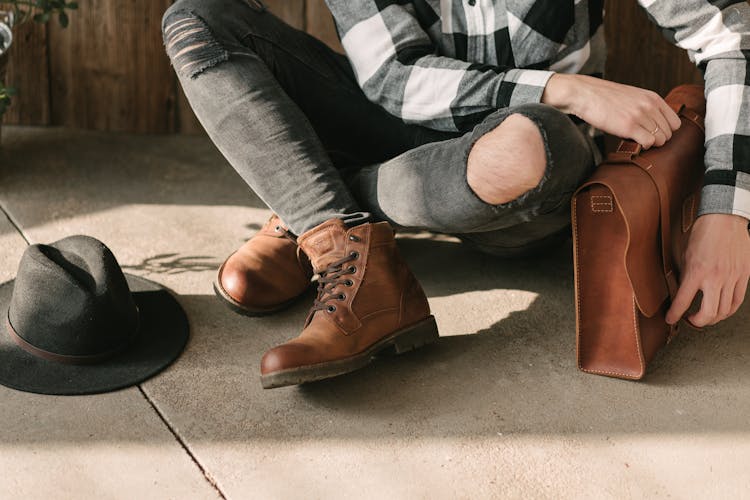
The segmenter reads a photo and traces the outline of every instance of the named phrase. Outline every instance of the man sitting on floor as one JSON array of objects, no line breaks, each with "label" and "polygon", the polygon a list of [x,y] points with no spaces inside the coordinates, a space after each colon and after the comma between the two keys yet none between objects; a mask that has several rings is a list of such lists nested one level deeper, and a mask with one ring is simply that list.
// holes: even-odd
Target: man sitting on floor
[{"label": "man sitting on floor", "polygon": [[[277,312],[305,291],[314,272],[319,274],[319,293],[300,336],[267,352],[260,365],[264,387],[296,384],[342,374],[365,365],[381,349],[394,346],[398,353],[437,339],[437,331],[424,292],[395,247],[392,226],[452,234],[474,248],[502,256],[529,255],[569,239],[571,194],[586,180],[603,156],[594,130],[637,141],[646,148],[665,145],[681,121],[656,93],[601,79],[605,60],[602,0],[328,0],[346,55],[339,54],[311,36],[291,27],[268,12],[259,0],[178,0],[165,13],[162,25],[166,49],[193,110],[218,148],[240,175],[277,216],[223,264],[216,283],[217,294],[237,310],[250,315]],[[750,5],[744,0],[640,0],[641,5],[674,43],[685,49],[705,74],[707,103],[705,187],[686,255],[684,279],[666,319],[679,321],[699,289],[703,294],[701,310],[689,318],[697,326],[716,323],[734,314],[743,302],[750,273],[750,63]]]}]

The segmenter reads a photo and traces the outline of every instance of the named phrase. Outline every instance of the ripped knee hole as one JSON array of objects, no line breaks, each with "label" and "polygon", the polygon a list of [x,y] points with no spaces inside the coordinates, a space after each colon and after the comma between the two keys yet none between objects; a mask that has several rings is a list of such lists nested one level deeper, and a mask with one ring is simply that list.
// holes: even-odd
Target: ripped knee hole
[{"label": "ripped knee hole", "polygon": [[229,53],[216,39],[208,25],[201,17],[190,11],[175,11],[165,16],[163,31],[163,37],[165,48],[176,71],[182,75],[191,78],[196,78],[202,71],[228,59]]}]

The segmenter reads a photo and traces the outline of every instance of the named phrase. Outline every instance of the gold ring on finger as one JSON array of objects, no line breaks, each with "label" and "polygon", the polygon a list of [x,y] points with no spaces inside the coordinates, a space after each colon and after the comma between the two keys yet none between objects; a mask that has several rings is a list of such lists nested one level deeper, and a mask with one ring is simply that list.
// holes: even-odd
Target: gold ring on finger
[{"label": "gold ring on finger", "polygon": [[654,136],[660,131],[660,127],[657,125],[655,129],[651,133],[651,135],[655,135]]}]

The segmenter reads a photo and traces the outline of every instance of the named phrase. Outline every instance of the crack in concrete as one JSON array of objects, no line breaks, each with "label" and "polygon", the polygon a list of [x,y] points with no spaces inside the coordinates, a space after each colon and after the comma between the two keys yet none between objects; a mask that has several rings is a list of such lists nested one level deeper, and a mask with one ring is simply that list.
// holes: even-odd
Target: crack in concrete
[{"label": "crack in concrete", "polygon": [[[226,500],[226,497],[211,474],[202,465],[192,451],[169,423],[164,415],[144,390],[140,384],[136,386],[147,402],[152,408],[184,451],[185,451],[192,461],[200,471],[206,480],[222,499]],[[0,210],[14,228],[28,245],[32,245],[31,240],[24,232],[19,222],[14,218],[6,207],[4,203],[0,202]]]},{"label": "crack in concrete", "polygon": [[141,385],[138,385],[137,387],[147,402],[153,409],[178,443],[188,455],[192,461],[198,468],[201,472],[206,480],[222,499],[226,500],[227,498],[213,477],[200,462],[184,440],[178,434],[169,423],[164,415],[158,408],[154,401],[150,398]]},{"label": "crack in concrete", "polygon": [[6,207],[4,203],[0,201],[0,211],[3,213],[10,223],[13,226],[28,245],[32,244],[31,240],[25,233],[22,229],[20,224]]}]

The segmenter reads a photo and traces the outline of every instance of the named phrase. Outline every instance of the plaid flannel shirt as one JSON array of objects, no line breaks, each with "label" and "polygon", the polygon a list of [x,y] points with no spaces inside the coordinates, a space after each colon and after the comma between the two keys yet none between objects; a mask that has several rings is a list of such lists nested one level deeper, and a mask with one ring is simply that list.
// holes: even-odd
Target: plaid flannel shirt
[{"label": "plaid flannel shirt", "polygon": [[[331,9],[341,41],[361,86],[368,98],[402,120],[439,130],[466,131],[480,118],[498,108],[540,101],[546,84],[554,72],[603,75],[606,53],[603,25],[604,0],[325,0]],[[750,4],[745,0],[637,0],[670,41],[687,51],[692,61],[703,71],[706,82],[707,111],[706,122],[706,174],[698,215],[709,213],[737,214],[750,219],[750,15]]]}]

